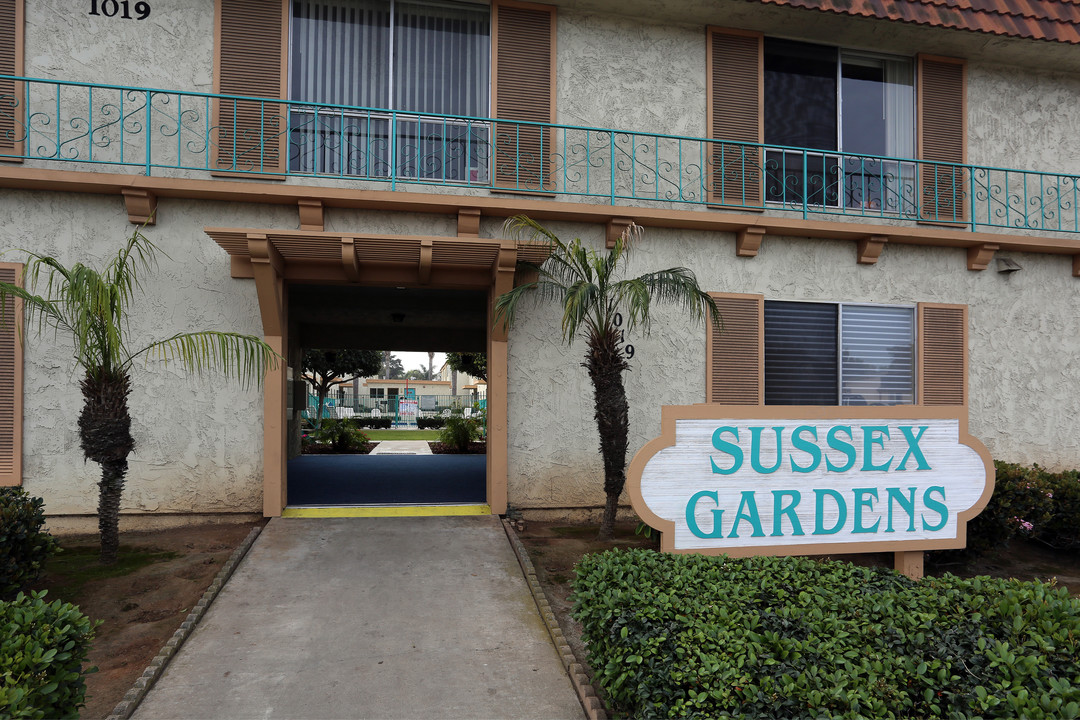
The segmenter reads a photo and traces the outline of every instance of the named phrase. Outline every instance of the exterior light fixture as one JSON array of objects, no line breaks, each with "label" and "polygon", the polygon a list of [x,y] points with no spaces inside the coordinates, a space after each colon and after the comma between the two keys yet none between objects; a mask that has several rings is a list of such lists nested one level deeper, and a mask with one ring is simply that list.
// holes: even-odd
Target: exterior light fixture
[{"label": "exterior light fixture", "polygon": [[1000,257],[996,259],[998,271],[999,273],[1008,274],[1021,270],[1023,268],[1019,264],[1010,258]]}]

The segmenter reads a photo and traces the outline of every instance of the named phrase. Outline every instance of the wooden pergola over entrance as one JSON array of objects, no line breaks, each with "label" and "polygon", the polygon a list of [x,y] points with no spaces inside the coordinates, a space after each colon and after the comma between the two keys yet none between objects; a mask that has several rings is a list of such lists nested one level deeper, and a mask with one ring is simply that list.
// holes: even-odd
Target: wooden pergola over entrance
[{"label": "wooden pergola over entrance", "polygon": [[[232,277],[255,279],[265,341],[282,356],[288,358],[288,285],[292,282],[428,288],[486,290],[488,294],[487,351],[488,382],[487,501],[494,514],[505,513],[507,504],[508,411],[507,404],[507,329],[493,322],[494,299],[512,288],[518,261],[541,262],[547,255],[547,246],[538,243],[470,237],[371,235],[302,230],[239,229],[206,228],[206,233],[230,255]],[[279,516],[287,501],[286,472],[287,450],[287,362],[268,372],[264,386],[264,447],[263,470],[264,516]]]}]

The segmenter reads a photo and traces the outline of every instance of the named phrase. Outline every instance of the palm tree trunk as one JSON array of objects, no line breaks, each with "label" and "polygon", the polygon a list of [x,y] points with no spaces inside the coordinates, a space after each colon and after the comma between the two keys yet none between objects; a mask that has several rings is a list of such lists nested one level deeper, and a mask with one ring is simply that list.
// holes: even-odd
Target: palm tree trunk
[{"label": "palm tree trunk", "polygon": [[628,439],[628,407],[622,375],[629,366],[619,349],[617,331],[610,327],[603,335],[588,337],[588,351],[584,365],[587,369],[593,385],[595,414],[600,440],[600,448],[604,469],[605,508],[599,534],[600,539],[609,539],[613,536],[618,500],[625,484],[625,470]]},{"label": "palm tree trunk", "polygon": [[126,459],[135,446],[129,430],[131,422],[126,398],[130,392],[130,378],[124,372],[109,372],[98,368],[88,372],[81,384],[84,403],[78,422],[82,449],[86,458],[102,465],[102,478],[99,484],[99,503],[98,507],[101,548],[100,560],[102,564],[113,564],[116,560],[119,538],[118,521],[121,496],[128,466]]}]

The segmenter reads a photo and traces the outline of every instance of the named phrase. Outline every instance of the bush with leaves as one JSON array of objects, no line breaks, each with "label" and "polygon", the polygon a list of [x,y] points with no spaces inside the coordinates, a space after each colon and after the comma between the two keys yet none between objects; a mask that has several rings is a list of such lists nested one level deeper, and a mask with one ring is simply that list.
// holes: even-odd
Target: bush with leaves
[{"label": "bush with leaves", "polygon": [[0,718],[77,718],[79,709],[84,703],[86,689],[84,674],[95,670],[84,670],[83,665],[91,646],[95,625],[73,605],[59,601],[45,602],[45,591],[28,595],[20,594],[12,601],[0,602]]},{"label": "bush with leaves", "polygon": [[469,444],[477,440],[481,434],[480,425],[475,419],[452,416],[446,419],[445,427],[440,431],[439,438],[440,442],[452,448],[457,452],[463,452],[468,449]]},{"label": "bush with leaves", "polygon": [[890,570],[794,557],[729,558],[666,554],[637,549],[584,556],[573,583],[574,615],[582,624],[589,660],[613,710],[633,718],[675,717],[794,718],[1080,718],[1080,603],[1065,590],[1046,583],[948,575],[915,582]]},{"label": "bush with leaves", "polygon": [[357,452],[363,449],[366,444],[370,442],[370,438],[357,426],[356,422],[350,419],[324,419],[319,427],[308,433],[307,438],[325,447],[332,448],[333,452],[344,453]]},{"label": "bush with leaves", "polygon": [[57,551],[58,547],[53,537],[43,529],[45,522],[42,499],[30,496],[20,487],[2,487],[0,491],[0,598],[8,598],[37,578],[41,573],[48,558]]},{"label": "bush with leaves", "polygon": [[417,417],[417,429],[440,429],[445,426],[446,418],[439,416],[435,416],[431,417]]},{"label": "bush with leaves", "polygon": [[1080,471],[1070,470],[1058,473],[1044,473],[1045,482],[1052,494],[1052,512],[1050,517],[1035,527],[1034,534],[1037,539],[1055,548],[1071,550],[1080,549]]},{"label": "bush with leaves", "polygon": [[1043,469],[1038,466],[1026,467],[1015,464],[996,461],[995,490],[985,509],[968,524],[966,555],[978,555],[990,550],[1007,546],[1010,540],[1017,536],[1032,537],[1049,521],[1054,512],[1055,503],[1052,483]]}]

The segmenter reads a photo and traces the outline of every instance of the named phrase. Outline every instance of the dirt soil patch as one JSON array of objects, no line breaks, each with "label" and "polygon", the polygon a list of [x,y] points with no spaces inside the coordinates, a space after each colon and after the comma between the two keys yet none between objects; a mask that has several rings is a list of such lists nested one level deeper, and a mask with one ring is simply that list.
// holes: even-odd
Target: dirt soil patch
[{"label": "dirt soil patch", "polygon": [[204,525],[150,532],[122,532],[121,537],[120,566],[129,573],[114,577],[96,577],[98,536],[60,537],[65,552],[53,559],[33,589],[49,589],[47,599],[72,602],[93,620],[100,620],[87,664],[98,667],[98,672],[87,675],[87,704],[79,716],[84,719],[106,718],[187,616],[226,561],[258,523]]},{"label": "dirt soil patch", "polygon": [[[555,522],[527,522],[517,533],[532,560],[538,578],[567,641],[591,678],[594,674],[586,662],[586,651],[581,639],[581,626],[571,616],[572,602],[569,598],[576,565],[583,555],[613,548],[655,547],[654,541],[634,534],[637,522],[618,524],[613,541],[597,540],[598,525],[572,526]],[[981,575],[1028,580],[1054,580],[1075,596],[1080,594],[1080,554],[1054,550],[1034,541],[1014,540],[1007,548],[969,562],[961,562],[954,558],[942,558],[937,562],[927,562],[926,569],[927,575],[939,575],[947,572],[966,577]],[[855,555],[838,555],[831,558],[863,565],[892,567],[894,557],[890,552]]]}]

